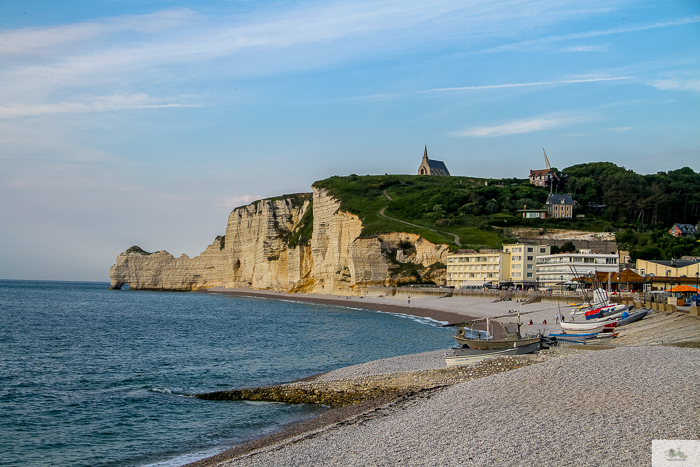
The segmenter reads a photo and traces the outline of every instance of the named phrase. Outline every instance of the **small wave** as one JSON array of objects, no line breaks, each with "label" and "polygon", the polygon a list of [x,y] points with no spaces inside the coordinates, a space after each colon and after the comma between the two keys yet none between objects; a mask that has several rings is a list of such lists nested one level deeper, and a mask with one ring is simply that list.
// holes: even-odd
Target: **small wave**
[{"label": "small wave", "polygon": [[178,467],[220,454],[228,448],[227,446],[221,446],[207,451],[184,454],[174,458],[154,463],[144,465],[143,467]]},{"label": "small wave", "polygon": [[259,406],[276,405],[284,405],[284,403],[283,402],[263,401],[252,401],[244,400],[243,403],[249,405]]},{"label": "small wave", "polygon": [[442,321],[438,320],[428,317],[421,317],[408,314],[392,312],[374,311],[380,313],[388,314],[403,318],[406,318],[419,323],[439,327],[449,324],[449,321]]}]

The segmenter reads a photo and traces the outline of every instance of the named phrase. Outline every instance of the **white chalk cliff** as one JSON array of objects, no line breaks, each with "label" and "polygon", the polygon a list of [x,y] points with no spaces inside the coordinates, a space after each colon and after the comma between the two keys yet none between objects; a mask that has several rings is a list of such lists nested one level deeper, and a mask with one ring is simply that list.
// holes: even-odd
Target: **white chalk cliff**
[{"label": "white chalk cliff", "polygon": [[417,277],[444,283],[444,268],[433,267],[445,262],[448,246],[431,243],[414,234],[393,232],[362,239],[362,222],[357,216],[340,210],[340,203],[325,190],[314,187],[313,194],[299,194],[258,201],[246,206],[234,209],[229,216],[225,236],[219,237],[198,256],[190,259],[186,254],[176,258],[164,251],[148,253],[135,246],[120,254],[110,271],[111,288],[121,289],[126,283],[133,290],[193,290],[218,286],[231,287],[247,287],[294,292],[361,294],[364,285],[393,285]]}]

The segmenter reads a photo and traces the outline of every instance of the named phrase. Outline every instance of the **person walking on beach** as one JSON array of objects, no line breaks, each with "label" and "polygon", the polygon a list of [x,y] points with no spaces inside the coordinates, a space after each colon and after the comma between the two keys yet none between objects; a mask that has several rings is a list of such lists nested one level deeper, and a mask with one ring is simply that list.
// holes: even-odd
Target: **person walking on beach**
[{"label": "person walking on beach", "polygon": [[410,295],[408,295],[408,304],[410,304]]},{"label": "person walking on beach", "polygon": [[555,324],[558,324],[559,320],[559,315],[557,314],[555,314]]}]

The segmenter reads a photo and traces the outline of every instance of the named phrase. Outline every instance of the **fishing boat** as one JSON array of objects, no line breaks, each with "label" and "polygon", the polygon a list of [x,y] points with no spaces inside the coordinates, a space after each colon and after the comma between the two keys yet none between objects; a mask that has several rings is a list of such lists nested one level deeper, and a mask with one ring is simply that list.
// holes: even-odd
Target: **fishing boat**
[{"label": "fishing boat", "polygon": [[489,331],[490,323],[488,319],[486,321],[486,335],[484,339],[480,339],[480,333],[478,338],[468,338],[466,329],[463,327],[458,328],[456,335],[452,337],[460,346],[472,349],[486,350],[515,348],[529,345],[535,343],[539,345],[540,337],[527,337],[523,338],[520,333],[520,328],[521,324],[518,319],[517,328],[509,325],[501,326],[505,334],[505,338],[499,339],[493,339],[492,335]]},{"label": "fishing boat", "polygon": [[498,356],[503,354],[512,355],[518,355],[532,353],[539,349],[540,342],[540,338],[536,338],[535,342],[523,345],[517,345],[517,341],[511,341],[513,342],[510,347],[501,348],[483,349],[464,347],[456,347],[452,349],[454,356],[461,357],[480,355],[491,355]]}]

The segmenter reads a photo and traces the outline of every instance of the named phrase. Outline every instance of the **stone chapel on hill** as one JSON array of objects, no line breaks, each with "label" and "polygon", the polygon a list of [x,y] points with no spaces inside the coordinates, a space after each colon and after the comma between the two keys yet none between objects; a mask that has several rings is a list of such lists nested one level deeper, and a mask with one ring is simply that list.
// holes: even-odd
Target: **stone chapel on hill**
[{"label": "stone chapel on hill", "polygon": [[427,151],[427,146],[426,144],[424,151],[422,162],[418,170],[418,175],[430,175],[451,176],[444,162],[443,161],[431,160],[428,158]]}]

